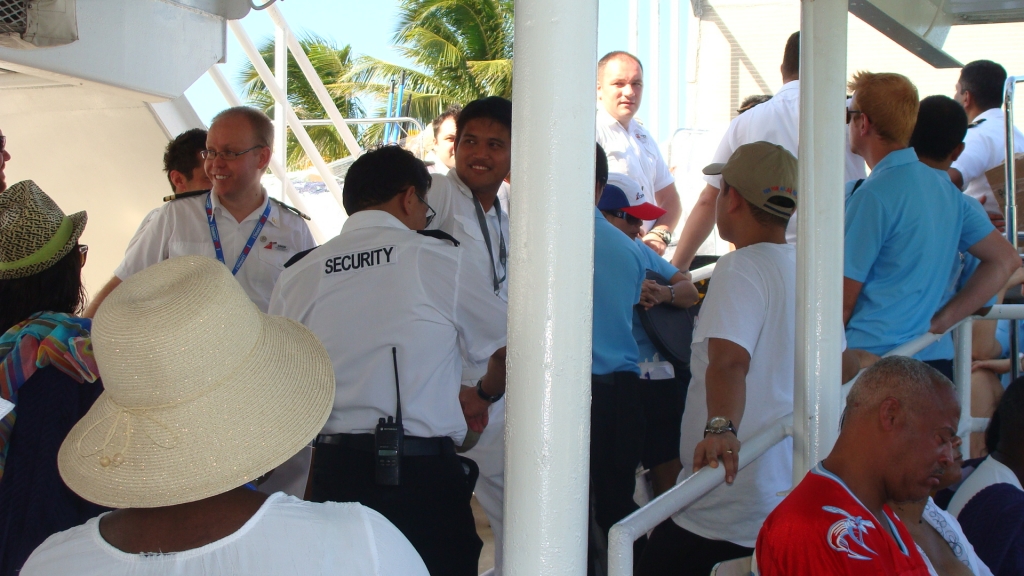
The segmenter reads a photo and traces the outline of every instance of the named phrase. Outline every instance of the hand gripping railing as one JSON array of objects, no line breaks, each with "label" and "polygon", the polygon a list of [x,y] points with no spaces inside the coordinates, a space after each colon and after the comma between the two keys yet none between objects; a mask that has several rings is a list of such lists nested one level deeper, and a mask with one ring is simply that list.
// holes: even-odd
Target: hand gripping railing
[{"label": "hand gripping railing", "polygon": [[[689,477],[643,507],[614,525],[609,532],[608,543],[608,576],[630,576],[633,569],[633,543],[666,519],[684,509],[724,482],[725,471],[723,465],[714,468],[706,467]],[[739,469],[741,470],[769,449],[793,434],[793,418],[791,414],[777,420],[743,443],[739,453]]]}]

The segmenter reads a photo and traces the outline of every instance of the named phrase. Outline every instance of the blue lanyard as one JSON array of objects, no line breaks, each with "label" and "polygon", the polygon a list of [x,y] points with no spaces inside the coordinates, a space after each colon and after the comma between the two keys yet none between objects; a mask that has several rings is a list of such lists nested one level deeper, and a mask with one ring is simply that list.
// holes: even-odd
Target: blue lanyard
[{"label": "blue lanyard", "polygon": [[[236,275],[246,259],[269,216],[271,208],[271,204],[268,198],[266,207],[254,228],[245,246],[241,252],[232,270],[232,275]],[[215,218],[213,212],[211,195],[212,191],[207,193],[205,208],[207,214],[211,237],[214,246],[217,259],[222,263],[226,264]]]}]

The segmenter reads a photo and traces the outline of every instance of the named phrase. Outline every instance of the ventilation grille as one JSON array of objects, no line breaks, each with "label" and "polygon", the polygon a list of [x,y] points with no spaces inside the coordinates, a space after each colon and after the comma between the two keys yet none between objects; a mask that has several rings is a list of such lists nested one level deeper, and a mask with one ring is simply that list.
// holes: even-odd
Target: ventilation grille
[{"label": "ventilation grille", "polygon": [[29,0],[0,0],[0,34],[7,33],[14,33],[21,34],[25,33],[27,24],[26,10]]}]

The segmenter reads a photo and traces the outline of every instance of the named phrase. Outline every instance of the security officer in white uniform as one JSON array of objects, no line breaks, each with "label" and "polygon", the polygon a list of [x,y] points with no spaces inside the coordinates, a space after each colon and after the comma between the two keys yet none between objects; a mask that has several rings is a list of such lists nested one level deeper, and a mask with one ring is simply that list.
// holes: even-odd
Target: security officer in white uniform
[{"label": "security officer in white uniform", "polygon": [[[509,174],[511,163],[511,127],[512,105],[509,100],[495,96],[469,102],[456,119],[455,167],[445,175],[434,174],[430,192],[430,203],[438,212],[429,227],[447,232],[458,240],[464,253],[463,261],[474,269],[487,288],[487,293],[506,307],[508,298],[507,262],[509,242],[509,228],[507,195],[500,193],[505,189],[504,178]],[[480,394],[476,400],[470,393],[468,398],[489,407],[487,424],[475,444],[464,455],[478,463],[480,473],[475,492],[478,501],[488,517],[494,535],[495,551],[495,576],[501,575],[503,551],[504,438],[504,399]],[[475,389],[487,365],[464,363],[463,386]],[[497,331],[506,329],[506,315],[502,314]]]},{"label": "security officer in white uniform", "polygon": [[[967,194],[979,200],[994,223],[1002,229],[1004,217],[985,174],[989,170],[1005,163],[1006,151],[1005,117],[1001,105],[1007,73],[1001,65],[987,60],[977,60],[964,66],[956,86],[955,100],[963,106],[970,122],[964,142],[964,149],[948,171],[952,182]],[[1024,152],[1024,135],[1015,127],[1015,153]]]},{"label": "security officer in white uniform", "polygon": [[[454,448],[466,437],[467,420],[479,428],[486,419],[486,406],[475,389],[462,390],[463,353],[469,363],[489,365],[479,384],[484,395],[499,396],[504,393],[505,306],[454,238],[438,230],[415,233],[428,225],[430,176],[422,162],[395,145],[365,153],[349,168],[344,187],[344,204],[349,217],[338,236],[307,255],[282,273],[271,299],[270,313],[290,317],[308,326],[325,343],[336,371],[337,389],[334,409],[317,441],[311,477],[312,501],[357,501],[380,512],[400,529],[420,553],[431,574],[476,576],[481,542],[477,535],[470,505],[474,482]],[[399,393],[404,440],[402,456],[386,451],[388,436],[378,428],[382,419],[398,416]],[[399,462],[397,486],[376,475],[390,469],[387,462]]]},{"label": "security officer in white uniform", "polygon": [[[714,155],[711,163],[725,163],[739,146],[759,141],[765,141],[782,146],[795,156],[798,151],[800,86],[799,79],[799,31],[788,37],[780,70],[784,86],[766,102],[756,106],[733,118]],[[715,206],[721,184],[721,176],[703,176],[707,183],[681,230],[677,247],[672,259],[672,264],[682,271],[688,269],[696,252],[710,234],[715,225]],[[846,146],[845,181],[867,178],[864,159],[854,153]],[[797,214],[790,219],[787,231],[787,241],[793,245],[796,241]]]},{"label": "security officer in white uniform", "polygon": [[265,313],[275,283],[290,256],[317,245],[300,213],[270,198],[259,182],[271,159],[273,127],[269,118],[257,109],[243,106],[227,109],[215,117],[207,135],[206,149],[201,152],[206,174],[212,183],[212,191],[180,197],[167,203],[149,215],[130,243],[124,259],[115,271],[115,275],[89,307],[94,312],[106,294],[131,275],[161,261],[181,255],[196,254],[217,258],[230,269],[249,297]]},{"label": "security officer in white uniform", "polygon": [[672,233],[681,215],[681,205],[674,178],[662,156],[657,143],[649,131],[633,119],[641,103],[643,88],[643,70],[639,59],[627,52],[617,51],[604,55],[598,63],[597,97],[598,101],[596,140],[606,152],[610,170],[627,175],[640,184],[645,193],[666,213],[656,220],[645,222],[643,241],[657,253],[663,255],[672,239]]}]

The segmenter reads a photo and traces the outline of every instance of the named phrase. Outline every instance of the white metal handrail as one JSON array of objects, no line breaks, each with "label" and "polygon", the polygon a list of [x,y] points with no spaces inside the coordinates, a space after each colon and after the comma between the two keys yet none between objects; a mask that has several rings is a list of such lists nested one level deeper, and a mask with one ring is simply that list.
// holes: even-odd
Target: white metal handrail
[{"label": "white metal handrail", "polygon": [[716,263],[712,263],[691,271],[691,282],[696,283],[711,277],[716,266]]},{"label": "white metal handrail", "polygon": [[[617,523],[611,528],[608,538],[608,576],[629,576],[633,569],[633,542],[673,515],[684,509],[724,482],[725,478],[725,467],[720,465],[716,468],[706,467],[687,478],[646,505]],[[739,456],[740,471],[771,448],[793,434],[793,416],[790,414],[777,420],[743,443]]]}]

